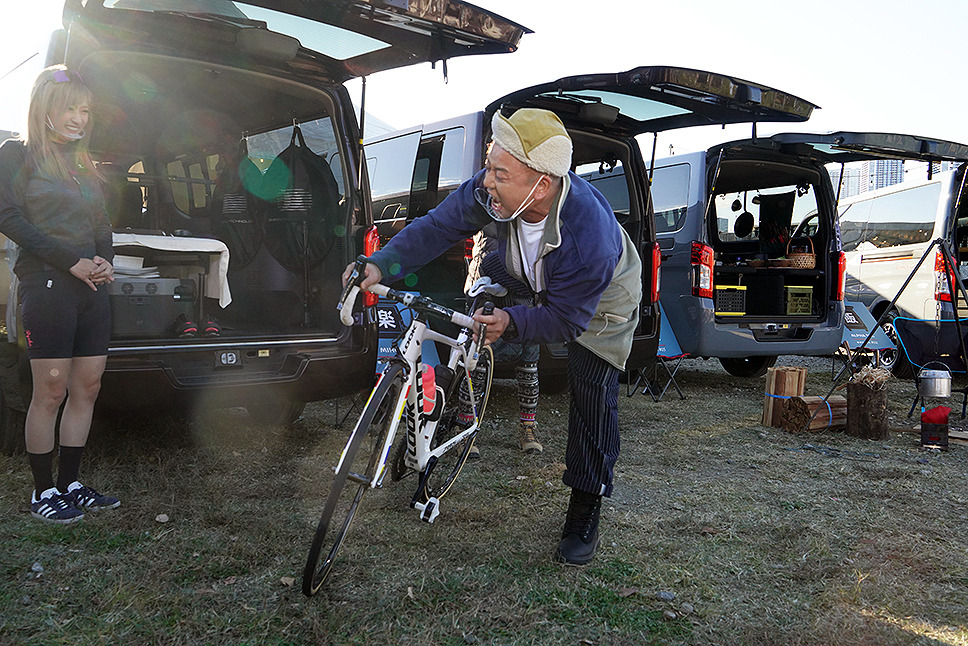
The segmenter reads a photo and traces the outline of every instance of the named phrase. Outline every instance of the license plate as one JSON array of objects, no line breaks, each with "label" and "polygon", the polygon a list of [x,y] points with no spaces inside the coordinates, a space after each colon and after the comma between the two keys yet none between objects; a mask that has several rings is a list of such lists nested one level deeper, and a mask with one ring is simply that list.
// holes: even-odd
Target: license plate
[{"label": "license plate", "polygon": [[229,349],[231,350],[218,350],[215,354],[215,368],[238,368],[242,367],[242,356],[240,350]]}]

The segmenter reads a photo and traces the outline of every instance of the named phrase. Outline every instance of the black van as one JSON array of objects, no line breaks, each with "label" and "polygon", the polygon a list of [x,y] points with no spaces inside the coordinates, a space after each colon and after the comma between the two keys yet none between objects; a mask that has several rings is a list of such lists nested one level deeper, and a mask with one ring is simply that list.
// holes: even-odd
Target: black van
[{"label": "black van", "polygon": [[[410,220],[422,215],[483,166],[491,116],[499,109],[508,114],[524,106],[550,109],[560,117],[573,139],[573,170],[601,190],[640,252],[643,270],[643,296],[639,324],[627,368],[632,371],[648,367],[655,361],[659,329],[660,252],[649,184],[649,164],[655,153],[644,156],[636,136],[701,125],[772,121],[805,121],[815,106],[790,94],[721,74],[685,68],[658,66],[637,68],[621,73],[572,76],[515,91],[490,103],[483,111],[389,134],[368,141],[365,148],[373,185],[374,215],[382,237],[390,237]],[[434,293],[450,293],[456,299],[466,271],[466,258],[462,248],[455,248],[431,269],[417,274],[415,288]],[[544,347],[539,367],[543,391],[550,380],[554,387],[563,383],[565,347]]]},{"label": "black van", "polygon": [[[105,189],[118,257],[112,286],[113,333],[98,406],[101,411],[245,405],[253,419],[285,423],[298,417],[306,402],[356,393],[372,384],[378,337],[371,307],[363,325],[343,327],[335,312],[343,269],[356,255],[376,250],[367,175],[360,165],[360,129],[345,80],[397,67],[467,55],[514,51],[526,28],[460,0],[385,2],[354,0],[307,2],[200,0],[66,0],[63,17],[64,30],[54,33],[46,64],[63,63],[80,74],[94,93],[95,124],[90,148],[109,184]],[[2,426],[5,447],[23,439],[12,409],[24,405],[7,389]]]}]

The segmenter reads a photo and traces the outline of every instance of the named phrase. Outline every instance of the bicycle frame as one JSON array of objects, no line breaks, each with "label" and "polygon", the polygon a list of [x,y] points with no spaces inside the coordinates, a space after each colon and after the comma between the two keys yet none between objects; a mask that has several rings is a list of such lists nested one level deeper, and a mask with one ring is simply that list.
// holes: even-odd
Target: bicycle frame
[{"label": "bicycle frame", "polygon": [[[380,375],[381,380],[387,375],[393,362],[403,363],[406,386],[399,395],[393,409],[393,419],[382,448],[379,465],[369,484],[370,488],[380,487],[386,474],[388,458],[402,419],[407,421],[405,465],[422,474],[431,463],[479,429],[478,407],[470,374],[476,366],[477,358],[469,355],[465,347],[468,337],[467,327],[473,324],[473,319],[455,312],[454,322],[463,326],[455,338],[430,330],[424,317],[419,311],[398,342],[395,355]],[[466,381],[470,395],[473,420],[468,427],[437,448],[430,448],[438,426],[442,418],[431,419],[423,411],[421,399],[423,391],[421,364],[423,343],[428,341],[439,342],[450,348],[447,366],[457,377],[458,362],[463,361],[462,379]],[[406,305],[412,305],[413,296],[405,293],[402,298],[395,298],[396,293],[382,285],[374,285],[370,291],[398,300]],[[336,466],[336,472],[340,469],[345,458],[345,448]],[[441,408],[446,406],[446,391],[440,403]],[[353,429],[353,435],[359,431],[358,426]],[[457,390],[451,389],[456,397]],[[377,391],[375,386],[371,396]]]}]

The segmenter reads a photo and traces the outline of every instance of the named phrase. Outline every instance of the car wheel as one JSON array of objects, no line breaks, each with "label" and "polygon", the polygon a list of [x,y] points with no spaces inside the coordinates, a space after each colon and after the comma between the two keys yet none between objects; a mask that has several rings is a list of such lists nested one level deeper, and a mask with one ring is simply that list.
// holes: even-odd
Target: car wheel
[{"label": "car wheel", "polygon": [[295,422],[301,415],[305,407],[305,402],[288,400],[280,400],[275,402],[246,406],[246,410],[251,420],[260,424],[279,426],[288,426]]},{"label": "car wheel", "polygon": [[897,312],[892,311],[880,325],[895,346],[895,350],[882,350],[880,354],[884,356],[885,352],[893,353],[893,360],[890,356],[886,359],[881,359],[881,366],[890,369],[893,375],[899,378],[906,379],[913,378],[915,371],[915,367],[909,360],[906,354],[901,347],[894,323],[894,318],[898,316]]},{"label": "car wheel", "polygon": [[745,378],[753,378],[765,375],[768,369],[774,366],[777,360],[777,356],[749,356],[751,357],[729,358],[720,358],[719,361],[726,372],[733,376]]},{"label": "car wheel", "polygon": [[567,374],[556,374],[552,375],[539,375],[539,393],[547,395],[556,395],[568,391],[568,381]]}]

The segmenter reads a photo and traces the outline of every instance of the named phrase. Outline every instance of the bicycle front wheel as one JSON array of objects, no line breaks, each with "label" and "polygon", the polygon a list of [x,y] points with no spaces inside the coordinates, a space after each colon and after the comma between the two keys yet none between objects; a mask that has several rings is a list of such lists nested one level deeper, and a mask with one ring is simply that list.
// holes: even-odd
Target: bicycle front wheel
[{"label": "bicycle front wheel", "polygon": [[406,372],[403,363],[391,362],[381,375],[343,451],[342,462],[337,472],[313,538],[303,576],[303,593],[308,596],[316,594],[327,579],[337,555],[344,541],[364,495],[381,465],[382,449],[392,424],[399,418],[401,399],[406,396]]},{"label": "bicycle front wheel", "polygon": [[[440,457],[426,479],[426,484],[421,494],[425,501],[432,497],[439,498],[448,492],[464,466],[477,433],[475,432],[450,449]],[[492,380],[493,364],[493,353],[490,346],[484,346],[481,351],[477,367],[471,375],[479,425],[482,422],[487,404]],[[432,444],[432,449],[441,446],[466,428],[459,423],[460,411],[468,404],[459,400],[466,398],[466,380],[462,377],[457,393],[450,400],[457,400],[455,405],[449,404],[437,429]],[[463,366],[458,366],[459,370],[463,372]]]}]

